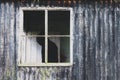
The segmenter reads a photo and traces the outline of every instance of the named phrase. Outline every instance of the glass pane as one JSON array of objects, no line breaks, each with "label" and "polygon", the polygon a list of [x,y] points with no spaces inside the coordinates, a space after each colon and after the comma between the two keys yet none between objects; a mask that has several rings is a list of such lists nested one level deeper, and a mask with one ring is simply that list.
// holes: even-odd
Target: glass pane
[{"label": "glass pane", "polygon": [[68,37],[64,38],[60,37],[62,38],[58,37],[50,37],[48,40],[48,62],[70,62],[70,42]]},{"label": "glass pane", "polygon": [[70,33],[70,11],[48,11],[48,34],[51,35],[69,35]]},{"label": "glass pane", "polygon": [[37,34],[43,34],[44,36],[45,26],[44,28],[45,24],[45,20],[44,18],[45,16],[45,12],[43,11],[24,11],[24,30],[26,33]]},{"label": "glass pane", "polygon": [[[42,57],[42,62],[45,62],[45,37],[37,37],[36,40],[38,44],[39,45],[40,45],[42,49],[41,48],[42,52],[41,50],[42,54],[41,53]],[[38,46],[37,49],[39,50]]]}]

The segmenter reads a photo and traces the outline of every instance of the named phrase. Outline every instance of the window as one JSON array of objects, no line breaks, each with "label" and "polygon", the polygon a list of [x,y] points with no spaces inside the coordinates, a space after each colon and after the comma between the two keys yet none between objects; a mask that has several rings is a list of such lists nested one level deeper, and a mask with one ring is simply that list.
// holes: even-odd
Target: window
[{"label": "window", "polygon": [[60,66],[68,66],[72,64],[72,26],[72,19],[71,17],[72,13],[72,9],[70,8],[32,8],[21,8],[21,12],[20,14],[21,19],[20,28],[19,32],[20,32],[19,36],[20,36],[19,46],[18,63],[19,66]]}]

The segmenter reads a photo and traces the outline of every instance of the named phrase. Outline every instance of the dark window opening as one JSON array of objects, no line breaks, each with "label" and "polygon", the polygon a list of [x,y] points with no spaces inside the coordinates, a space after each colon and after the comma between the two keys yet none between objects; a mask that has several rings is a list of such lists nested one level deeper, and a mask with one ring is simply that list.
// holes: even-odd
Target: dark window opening
[{"label": "dark window opening", "polygon": [[48,14],[48,22],[49,20],[48,24],[49,28],[48,26],[48,34],[51,35],[69,35],[70,33],[70,11],[49,11]]},{"label": "dark window opening", "polygon": [[[45,16],[46,14],[44,10],[42,11],[37,11],[33,10],[29,11],[25,10],[27,11],[24,11],[24,32],[34,37],[36,37],[36,42],[40,45],[42,49],[41,53],[42,57],[42,61],[44,64],[46,60],[46,58],[48,63],[57,63],[55,62],[59,63],[70,62],[70,11],[61,11],[51,10],[49,11],[48,9],[48,14],[47,14],[48,16],[46,21],[45,18],[46,20]],[[48,22],[48,26],[45,26],[45,22],[47,21]],[[45,51],[47,47],[47,56],[48,54],[47,58],[46,55]],[[47,31],[46,33],[46,29],[48,29]],[[46,41],[47,39],[47,43]],[[33,54],[34,56],[34,53]]]},{"label": "dark window opening", "polygon": [[27,33],[38,34],[42,32],[46,33],[44,32],[45,30],[45,17],[44,19],[45,15],[45,12],[43,11],[24,11],[24,31]]}]

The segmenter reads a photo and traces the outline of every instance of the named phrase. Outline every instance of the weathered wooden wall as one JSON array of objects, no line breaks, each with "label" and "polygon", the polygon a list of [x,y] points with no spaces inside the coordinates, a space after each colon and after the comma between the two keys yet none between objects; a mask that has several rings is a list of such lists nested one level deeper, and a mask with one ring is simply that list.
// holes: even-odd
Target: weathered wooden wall
[{"label": "weathered wooden wall", "polygon": [[16,66],[15,68],[16,62],[16,57],[15,59],[16,51],[16,46],[15,41],[16,43],[15,32],[16,21],[15,16],[16,16],[15,13],[15,7],[13,3],[9,4],[10,3],[0,3],[0,80],[17,80],[15,79],[16,77],[15,78],[16,70],[15,72],[16,68],[15,70]]},{"label": "weathered wooden wall", "polygon": [[[19,25],[19,20],[20,22],[19,15],[19,8],[20,6],[27,7],[34,7],[43,6],[45,5],[33,3],[35,4],[29,3],[14,3],[8,2],[10,3],[4,2],[6,3],[0,3],[0,80],[120,80],[120,28],[120,5],[119,3],[111,4],[94,3],[88,4],[83,3],[78,5],[72,5],[74,14],[73,16],[74,18],[74,35],[74,39],[73,52],[74,56],[73,57],[74,59],[73,66],[69,67],[18,67],[16,64],[18,41],[17,32],[20,26]],[[56,6],[55,4],[51,5],[52,6]],[[64,6],[62,5],[56,5],[59,6]]]},{"label": "weathered wooden wall", "polygon": [[77,80],[120,80],[120,39],[120,4],[89,4],[83,4],[78,7],[74,8],[75,17],[74,26],[74,63],[75,63],[72,69],[72,79]]}]

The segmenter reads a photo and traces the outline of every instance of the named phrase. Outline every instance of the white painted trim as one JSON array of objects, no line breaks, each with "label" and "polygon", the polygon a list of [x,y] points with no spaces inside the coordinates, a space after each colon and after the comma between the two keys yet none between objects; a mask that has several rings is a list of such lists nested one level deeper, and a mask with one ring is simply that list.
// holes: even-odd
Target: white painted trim
[{"label": "white painted trim", "polygon": [[[46,35],[49,37],[70,37],[70,35]],[[28,35],[26,36],[29,37],[45,37],[45,35]],[[20,35],[24,37],[27,35],[25,35]]]},{"label": "white painted trim", "polygon": [[[19,30],[20,28],[19,32],[20,30],[19,34],[20,32],[19,37],[21,39],[20,37],[22,36],[26,36],[23,31],[23,19],[24,15],[23,17],[23,11],[31,11],[36,10],[34,11],[39,10],[44,10],[45,12],[45,33],[47,32],[48,33],[48,28],[47,30],[48,24],[47,25],[48,21],[46,21],[48,18],[48,13],[47,15],[48,10],[53,10],[57,11],[55,10],[62,11],[70,11],[70,36],[66,35],[60,36],[63,37],[70,37],[70,62],[66,63],[47,63],[47,62],[46,58],[45,61],[46,63],[42,63],[38,64],[39,63],[32,64],[28,64],[24,63],[26,64],[21,63],[23,64],[19,63],[18,64],[18,66],[72,66],[73,64],[73,12],[72,8],[68,7],[20,7],[20,21]],[[45,39],[46,43],[45,45],[48,45],[47,39]],[[50,36],[47,34],[44,35],[48,37]],[[49,49],[44,50],[46,51],[45,54],[47,54],[47,50]],[[18,53],[19,53],[19,56],[21,53],[20,52],[20,49]],[[48,55],[44,55],[47,57],[48,57]],[[20,41],[19,44],[20,46]],[[18,57],[19,60],[19,57],[18,55]],[[20,62],[18,61],[20,60],[17,61]]]},{"label": "white painted trim", "polygon": [[22,55],[21,48],[21,44],[22,46],[21,42],[22,38],[21,35],[25,35],[23,33],[23,13],[22,9],[19,9],[19,15],[20,23],[18,29],[18,36],[19,40],[17,41],[19,41],[18,46],[18,53],[17,58],[18,56],[17,63],[21,62],[20,59],[21,61],[20,57],[21,59],[21,53]]},{"label": "white painted trim", "polygon": [[41,63],[39,64],[18,64],[18,66],[24,66],[22,67],[27,66],[72,66],[74,64],[68,63]]},{"label": "white painted trim", "polygon": [[45,63],[48,63],[48,59],[47,61],[48,57],[48,10],[45,9]]},{"label": "white painted trim", "polygon": [[73,10],[74,9],[70,8],[70,63],[73,64],[73,18],[74,20],[73,14]]},{"label": "white painted trim", "polygon": [[20,9],[24,11],[25,10],[31,10],[29,11],[34,10],[36,11],[37,10],[56,10],[63,11],[68,10],[69,11],[73,8],[69,7],[20,7]]}]

